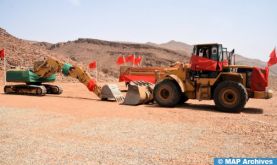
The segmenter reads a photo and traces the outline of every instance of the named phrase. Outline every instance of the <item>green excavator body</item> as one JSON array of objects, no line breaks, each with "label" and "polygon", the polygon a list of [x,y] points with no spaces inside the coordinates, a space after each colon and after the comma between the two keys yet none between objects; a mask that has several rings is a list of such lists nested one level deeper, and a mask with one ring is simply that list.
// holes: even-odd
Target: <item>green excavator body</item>
[{"label": "green excavator body", "polygon": [[6,81],[12,83],[16,83],[18,84],[9,85],[5,85],[4,90],[5,94],[17,94],[30,95],[43,96],[46,94],[60,94],[63,92],[62,91],[61,87],[54,85],[46,84],[44,83],[54,82],[56,79],[56,74],[52,74],[52,75],[46,78],[38,76],[37,74],[30,70],[10,70],[6,71]]},{"label": "green excavator body", "polygon": [[9,82],[14,82],[31,83],[37,83],[54,82],[56,79],[56,74],[52,74],[50,77],[44,78],[40,77],[36,74],[30,70],[8,70],[6,73],[6,81]]}]

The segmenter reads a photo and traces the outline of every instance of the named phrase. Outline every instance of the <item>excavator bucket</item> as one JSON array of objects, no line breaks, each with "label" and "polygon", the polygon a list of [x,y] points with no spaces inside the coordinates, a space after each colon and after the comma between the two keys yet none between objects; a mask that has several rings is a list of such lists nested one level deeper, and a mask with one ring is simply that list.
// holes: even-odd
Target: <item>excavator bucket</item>
[{"label": "excavator bucket", "polygon": [[101,90],[101,100],[108,100],[115,99],[117,102],[122,103],[124,101],[124,97],[121,92],[119,88],[116,84],[106,84],[108,85],[104,85]]},{"label": "excavator bucket", "polygon": [[146,104],[152,101],[153,101],[153,87],[154,85],[150,83],[141,81],[136,81],[138,82],[130,82],[130,85],[129,83],[127,93],[126,95],[123,103],[121,104],[128,105],[135,105]]}]

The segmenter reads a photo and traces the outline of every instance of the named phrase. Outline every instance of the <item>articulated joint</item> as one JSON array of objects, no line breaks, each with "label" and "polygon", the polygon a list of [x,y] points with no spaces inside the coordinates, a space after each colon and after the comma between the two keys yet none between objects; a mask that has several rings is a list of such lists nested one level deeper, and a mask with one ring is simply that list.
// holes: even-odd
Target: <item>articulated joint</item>
[{"label": "articulated joint", "polygon": [[68,76],[69,74],[70,68],[73,66],[71,64],[65,63],[62,68],[62,72],[64,76]]}]

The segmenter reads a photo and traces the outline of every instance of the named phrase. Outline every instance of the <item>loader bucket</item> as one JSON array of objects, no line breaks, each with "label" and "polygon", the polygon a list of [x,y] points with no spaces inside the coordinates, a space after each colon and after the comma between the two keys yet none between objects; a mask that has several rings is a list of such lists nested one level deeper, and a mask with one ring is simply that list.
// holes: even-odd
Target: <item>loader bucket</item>
[{"label": "loader bucket", "polygon": [[106,84],[108,85],[104,85],[101,90],[101,100],[109,100],[113,99],[120,103],[122,103],[124,99],[124,97],[121,92],[119,88],[116,84]]},{"label": "loader bucket", "polygon": [[150,102],[153,101],[153,97],[152,93],[153,89],[150,85],[149,83],[139,82],[134,82],[136,83],[131,82],[128,86],[127,94],[126,95],[123,103],[121,104],[128,105],[136,105],[145,104]]}]

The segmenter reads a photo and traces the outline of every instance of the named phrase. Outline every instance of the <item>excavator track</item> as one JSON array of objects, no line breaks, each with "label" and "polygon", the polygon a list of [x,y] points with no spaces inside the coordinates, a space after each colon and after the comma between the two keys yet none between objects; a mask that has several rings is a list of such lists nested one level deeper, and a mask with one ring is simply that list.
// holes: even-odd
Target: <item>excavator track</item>
[{"label": "excavator track", "polygon": [[63,90],[61,87],[54,85],[46,84],[42,84],[46,89],[47,90],[47,94],[53,94],[58,95],[62,94]]},{"label": "excavator track", "polygon": [[6,85],[4,88],[4,93],[7,94],[11,94],[26,95],[43,96],[47,93],[47,89],[42,85],[26,85],[20,84],[22,85]]}]

